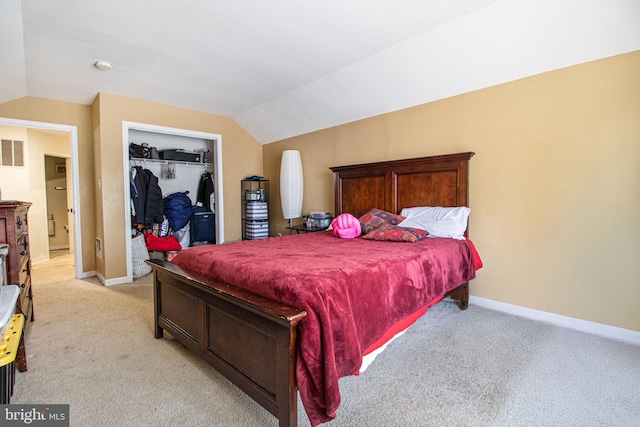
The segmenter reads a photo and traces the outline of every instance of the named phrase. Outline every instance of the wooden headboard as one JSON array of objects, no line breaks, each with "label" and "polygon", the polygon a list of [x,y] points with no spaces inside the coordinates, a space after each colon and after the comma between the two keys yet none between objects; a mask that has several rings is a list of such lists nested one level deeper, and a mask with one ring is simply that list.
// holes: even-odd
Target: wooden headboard
[{"label": "wooden headboard", "polygon": [[398,213],[405,207],[426,206],[441,206],[445,207],[468,206],[468,163],[474,152],[461,153],[346,166],[330,167],[334,174],[335,200],[335,216],[346,212],[358,217],[375,207],[389,212]]}]

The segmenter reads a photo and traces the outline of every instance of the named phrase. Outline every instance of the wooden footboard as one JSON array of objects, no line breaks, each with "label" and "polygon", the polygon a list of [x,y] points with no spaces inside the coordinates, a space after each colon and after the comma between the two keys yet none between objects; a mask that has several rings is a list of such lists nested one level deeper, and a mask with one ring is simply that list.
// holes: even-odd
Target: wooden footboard
[{"label": "wooden footboard", "polygon": [[297,341],[297,324],[306,316],[306,312],[281,304],[235,287],[220,283],[214,283],[204,276],[183,270],[168,262],[151,259],[147,263],[153,268],[154,290],[154,315],[155,337],[162,338],[164,329],[187,347],[193,350],[253,399],[278,418],[281,427],[297,425],[297,390],[295,378],[295,368]]}]

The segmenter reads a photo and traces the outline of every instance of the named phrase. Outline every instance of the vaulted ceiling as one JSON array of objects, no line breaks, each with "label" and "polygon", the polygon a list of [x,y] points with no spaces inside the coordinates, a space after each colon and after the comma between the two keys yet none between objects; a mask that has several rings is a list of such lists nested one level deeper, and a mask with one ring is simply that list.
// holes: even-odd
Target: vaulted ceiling
[{"label": "vaulted ceiling", "polygon": [[[0,103],[29,96],[89,105],[100,91],[232,117],[263,144],[583,62],[640,49],[640,2],[636,0],[337,0],[319,1],[297,0],[197,0],[173,1],[141,0],[1,0],[0,5]],[[99,60],[111,63],[111,71],[101,71],[93,66]]]}]

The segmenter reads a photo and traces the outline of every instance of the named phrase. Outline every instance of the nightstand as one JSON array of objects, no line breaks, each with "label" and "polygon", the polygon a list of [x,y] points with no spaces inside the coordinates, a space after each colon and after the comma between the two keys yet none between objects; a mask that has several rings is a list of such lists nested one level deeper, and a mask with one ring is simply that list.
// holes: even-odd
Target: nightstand
[{"label": "nightstand", "polygon": [[328,227],[309,227],[308,228],[306,224],[303,224],[299,225],[295,225],[291,227],[287,227],[287,229],[294,230],[295,230],[298,235],[301,232],[311,232],[324,231],[328,229]]}]

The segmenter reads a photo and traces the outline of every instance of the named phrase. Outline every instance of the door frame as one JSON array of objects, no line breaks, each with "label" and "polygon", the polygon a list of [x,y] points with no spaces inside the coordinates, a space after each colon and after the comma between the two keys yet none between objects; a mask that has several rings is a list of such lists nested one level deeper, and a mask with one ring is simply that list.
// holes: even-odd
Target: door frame
[{"label": "door frame", "polygon": [[73,210],[74,244],[75,278],[85,278],[91,275],[83,273],[82,247],[81,212],[79,184],[78,143],[78,135],[77,126],[52,123],[8,118],[0,117],[0,125],[59,131],[68,132],[70,141],[70,155],[72,174]]},{"label": "door frame", "polygon": [[213,141],[214,159],[213,165],[215,200],[215,232],[216,244],[220,244],[224,243],[224,220],[222,158],[222,136],[218,134],[147,124],[127,121],[123,121],[122,126],[124,178],[124,211],[126,228],[125,232],[127,273],[127,282],[133,281],[132,268],[131,219],[130,210],[130,194],[129,147],[129,130],[135,130],[209,140]]}]

